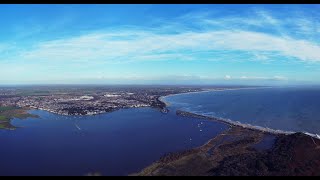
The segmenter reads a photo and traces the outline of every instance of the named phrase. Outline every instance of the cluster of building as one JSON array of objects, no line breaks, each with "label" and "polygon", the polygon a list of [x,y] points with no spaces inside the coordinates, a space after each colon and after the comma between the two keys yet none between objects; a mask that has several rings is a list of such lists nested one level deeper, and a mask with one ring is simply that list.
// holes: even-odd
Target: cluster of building
[{"label": "cluster of building", "polygon": [[27,107],[35,109],[43,110],[63,115],[93,115],[112,111],[123,108],[150,107],[158,108],[163,112],[168,112],[165,103],[159,100],[159,97],[172,94],[195,91],[199,91],[199,89],[191,88],[125,88],[115,89],[107,91],[97,88],[98,89],[88,91],[83,89],[72,91],[69,90],[63,91],[63,89],[51,93],[50,89],[46,90],[50,93],[38,95],[28,92],[28,95],[21,90],[17,92],[13,91],[6,91],[7,95],[2,91],[0,89],[0,106],[12,106]]}]

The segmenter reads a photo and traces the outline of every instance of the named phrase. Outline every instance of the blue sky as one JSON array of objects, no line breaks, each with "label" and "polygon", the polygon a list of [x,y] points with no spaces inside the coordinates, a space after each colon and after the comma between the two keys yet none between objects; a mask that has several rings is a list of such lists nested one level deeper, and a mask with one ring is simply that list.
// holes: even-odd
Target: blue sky
[{"label": "blue sky", "polygon": [[250,84],[304,84],[309,83],[320,84],[320,5],[314,5],[0,5],[0,84],[62,84],[66,83],[103,84]]}]

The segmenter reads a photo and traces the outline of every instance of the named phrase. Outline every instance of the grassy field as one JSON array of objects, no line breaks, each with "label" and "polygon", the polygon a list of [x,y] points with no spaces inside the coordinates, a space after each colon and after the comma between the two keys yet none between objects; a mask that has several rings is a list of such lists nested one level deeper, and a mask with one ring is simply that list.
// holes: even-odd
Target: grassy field
[{"label": "grassy field", "polygon": [[6,116],[0,115],[0,121],[6,121],[7,119],[7,117]]},{"label": "grassy field", "polygon": [[50,95],[50,92],[48,91],[27,91],[23,92],[19,95],[24,96],[46,96]]},{"label": "grassy field", "polygon": [[14,128],[10,123],[11,119],[15,118],[24,119],[30,117],[39,117],[35,115],[33,115],[28,113],[26,109],[21,108],[17,107],[8,107],[0,106],[0,129],[14,129]]},{"label": "grassy field", "polygon": [[4,111],[13,110],[17,108],[15,107],[8,107],[0,106],[0,112]]}]

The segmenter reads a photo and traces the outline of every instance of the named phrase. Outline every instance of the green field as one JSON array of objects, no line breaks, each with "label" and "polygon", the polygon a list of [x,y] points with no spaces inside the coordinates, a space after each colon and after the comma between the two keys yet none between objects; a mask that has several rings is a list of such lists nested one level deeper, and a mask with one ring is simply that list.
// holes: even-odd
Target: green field
[{"label": "green field", "polygon": [[10,120],[13,118],[17,118],[24,119],[30,117],[37,117],[36,115],[28,114],[26,110],[18,107],[6,107],[0,106],[0,129],[10,129],[15,128],[10,124]]},{"label": "green field", "polygon": [[7,119],[7,117],[6,116],[0,115],[0,121],[6,121]]},{"label": "green field", "polygon": [[0,112],[5,111],[17,109],[16,107],[6,107],[0,106]]}]

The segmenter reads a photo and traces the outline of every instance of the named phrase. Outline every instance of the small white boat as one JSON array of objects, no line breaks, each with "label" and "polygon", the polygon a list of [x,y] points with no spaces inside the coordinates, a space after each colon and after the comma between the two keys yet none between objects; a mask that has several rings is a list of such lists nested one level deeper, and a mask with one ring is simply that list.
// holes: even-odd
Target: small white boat
[{"label": "small white boat", "polygon": [[75,122],[75,126],[76,126],[78,130],[82,130],[81,129]]}]

